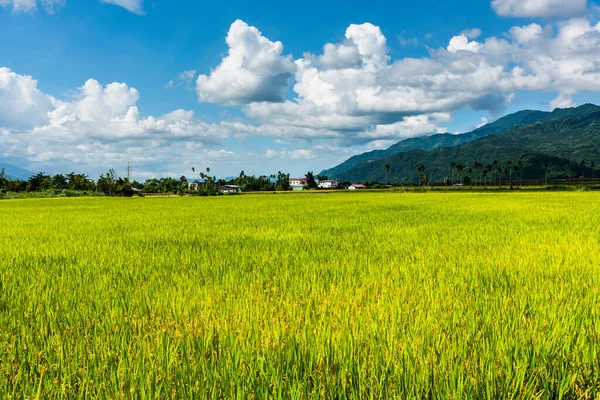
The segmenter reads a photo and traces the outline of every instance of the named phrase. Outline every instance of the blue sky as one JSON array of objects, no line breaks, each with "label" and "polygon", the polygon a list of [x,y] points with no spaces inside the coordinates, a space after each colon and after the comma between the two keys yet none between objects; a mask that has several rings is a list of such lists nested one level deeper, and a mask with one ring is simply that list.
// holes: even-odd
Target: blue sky
[{"label": "blue sky", "polygon": [[439,132],[461,133],[504,114],[526,108],[546,110],[590,102],[599,103],[600,26],[596,4],[583,0],[468,0],[458,1],[424,0],[409,6],[400,2],[332,2],[228,1],[214,2],[147,0],[0,0],[0,161],[47,172],[83,171],[93,176],[112,167],[122,172],[130,160],[138,180],[158,175],[189,175],[191,167],[210,168],[220,176],[236,175],[241,170],[251,174],[267,174],[281,170],[297,175],[330,167],[352,155],[369,149],[386,147],[403,138]]}]

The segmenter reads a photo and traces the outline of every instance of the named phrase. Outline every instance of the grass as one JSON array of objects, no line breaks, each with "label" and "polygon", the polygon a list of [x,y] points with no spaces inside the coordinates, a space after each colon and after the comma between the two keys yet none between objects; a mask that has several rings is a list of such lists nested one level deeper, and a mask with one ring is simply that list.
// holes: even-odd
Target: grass
[{"label": "grass", "polygon": [[4,398],[335,398],[546,399],[597,398],[600,390],[600,198],[593,192],[563,193],[339,193],[312,195],[109,199],[99,197],[0,201],[0,392]]}]

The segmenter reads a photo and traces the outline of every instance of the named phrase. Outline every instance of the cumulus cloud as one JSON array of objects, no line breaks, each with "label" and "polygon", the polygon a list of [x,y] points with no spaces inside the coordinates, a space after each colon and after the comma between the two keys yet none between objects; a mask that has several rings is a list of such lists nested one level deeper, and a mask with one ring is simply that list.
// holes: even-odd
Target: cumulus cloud
[{"label": "cumulus cloud", "polygon": [[0,68],[0,127],[7,129],[26,129],[48,122],[47,113],[57,107],[58,101],[52,97],[41,92],[37,87],[38,82],[30,76],[24,75],[19,75],[7,68]]},{"label": "cumulus cloud", "polygon": [[520,44],[526,44],[543,38],[544,30],[540,25],[534,23],[527,26],[520,27],[516,26],[510,29],[510,35],[514,40],[516,42]]},{"label": "cumulus cloud", "polygon": [[465,34],[461,34],[461,35],[453,37],[450,41],[448,47],[447,45],[447,50],[452,53],[455,53],[461,51],[477,52],[481,48],[481,44],[475,41],[469,41],[469,37]]},{"label": "cumulus cloud", "polygon": [[476,39],[481,36],[482,32],[481,29],[477,28],[472,28],[474,29],[469,29],[462,32],[461,35],[463,35],[467,37],[469,39]]},{"label": "cumulus cloud", "polygon": [[[572,19],[543,27],[538,24],[514,27],[500,37],[472,40],[481,32],[470,30],[451,38],[446,48],[431,50],[428,57],[390,60],[381,31],[369,23],[364,26],[350,25],[343,42],[326,44],[321,55],[307,53],[295,62],[297,69],[293,89],[298,97],[278,104],[256,102],[245,105],[242,109],[246,115],[260,123],[281,127],[288,137],[313,138],[319,136],[343,143],[362,143],[371,140],[379,142],[444,131],[444,120],[433,116],[446,115],[463,108],[489,112],[494,117],[499,116],[518,90],[556,92],[561,94],[551,107],[570,105],[573,94],[583,90],[600,91],[600,65],[597,56],[600,45],[600,24],[593,25],[587,19]],[[419,122],[418,128],[408,122]]]},{"label": "cumulus cloud", "polygon": [[7,68],[0,68],[0,157],[12,158],[25,156],[30,163],[59,165],[63,164],[98,167],[109,167],[127,160],[141,164],[156,164],[170,162],[186,155],[191,158],[197,155],[224,155],[210,148],[220,145],[221,141],[229,137],[243,137],[256,134],[258,128],[237,122],[206,123],[197,119],[193,111],[177,110],[158,116],[142,116],[137,106],[140,95],[138,91],[124,83],[100,84],[97,80],[90,79],[78,89],[75,95],[65,100],[59,100],[40,91],[36,80],[29,76],[20,75]]},{"label": "cumulus cloud", "polygon": [[283,100],[285,92],[296,69],[291,56],[283,56],[283,44],[279,41],[273,42],[263,36],[257,28],[250,26],[241,20],[237,20],[231,25],[226,40],[229,47],[228,55],[221,62],[209,75],[200,75],[197,80],[196,87],[199,99],[203,102],[242,103],[249,103],[259,101],[278,102]]},{"label": "cumulus cloud", "polygon": [[137,14],[142,15],[144,14],[143,5],[143,0],[99,0],[103,3],[107,4],[111,4],[119,6],[131,12]]},{"label": "cumulus cloud", "polygon": [[499,16],[510,17],[537,18],[537,17],[548,18],[565,18],[585,14],[587,10],[587,0],[493,0],[491,4],[493,9]]},{"label": "cumulus cloud", "polygon": [[404,117],[401,121],[390,124],[377,125],[372,129],[358,135],[362,137],[377,141],[394,139],[398,140],[425,135],[435,133],[442,133],[447,130],[439,125],[451,120],[451,115],[447,113],[433,113],[435,114],[411,116]]},{"label": "cumulus cloud", "polygon": [[5,7],[12,7],[13,13],[30,13],[38,10],[38,4],[40,4],[47,13],[52,14],[57,11],[65,5],[65,0],[0,0],[0,6]]},{"label": "cumulus cloud", "polygon": [[552,100],[550,104],[551,110],[553,110],[557,108],[566,108],[575,107],[576,105],[573,100],[572,95],[571,93],[566,92],[562,92],[553,100]]}]

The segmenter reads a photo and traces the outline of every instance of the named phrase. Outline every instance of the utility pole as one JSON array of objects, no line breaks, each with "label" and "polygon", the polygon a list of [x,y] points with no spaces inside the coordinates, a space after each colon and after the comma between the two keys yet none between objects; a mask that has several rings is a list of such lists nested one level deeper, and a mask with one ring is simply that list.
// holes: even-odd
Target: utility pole
[{"label": "utility pole", "polygon": [[131,171],[131,167],[129,162],[128,161],[127,172],[127,179],[130,183],[131,182],[130,175]]}]

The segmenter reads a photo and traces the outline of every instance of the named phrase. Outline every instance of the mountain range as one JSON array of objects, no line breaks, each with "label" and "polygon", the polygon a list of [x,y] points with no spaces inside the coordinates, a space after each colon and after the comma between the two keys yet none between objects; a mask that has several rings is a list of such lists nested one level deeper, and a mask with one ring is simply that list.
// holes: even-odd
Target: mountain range
[{"label": "mountain range", "polygon": [[5,174],[9,179],[13,179],[26,180],[31,176],[35,174],[32,172],[22,168],[17,167],[13,165],[2,163],[0,163],[0,171],[4,169]]},{"label": "mountain range", "polygon": [[[372,151],[352,157],[336,167],[322,171],[319,175],[350,182],[371,181],[402,183],[416,182],[421,174],[427,174],[430,181],[439,182],[455,174],[450,165],[463,165],[465,170],[475,164],[506,165],[510,162],[519,165],[519,174],[525,179],[542,179],[545,174],[545,165],[548,164],[548,175],[552,178],[570,178],[585,174],[594,174],[590,163],[600,160],[600,107],[592,104],[586,104],[577,108],[557,109],[552,112],[526,110],[508,115],[471,132],[457,135],[447,134],[437,134],[404,140],[385,150]],[[419,166],[424,166],[425,172],[417,172]]]}]

